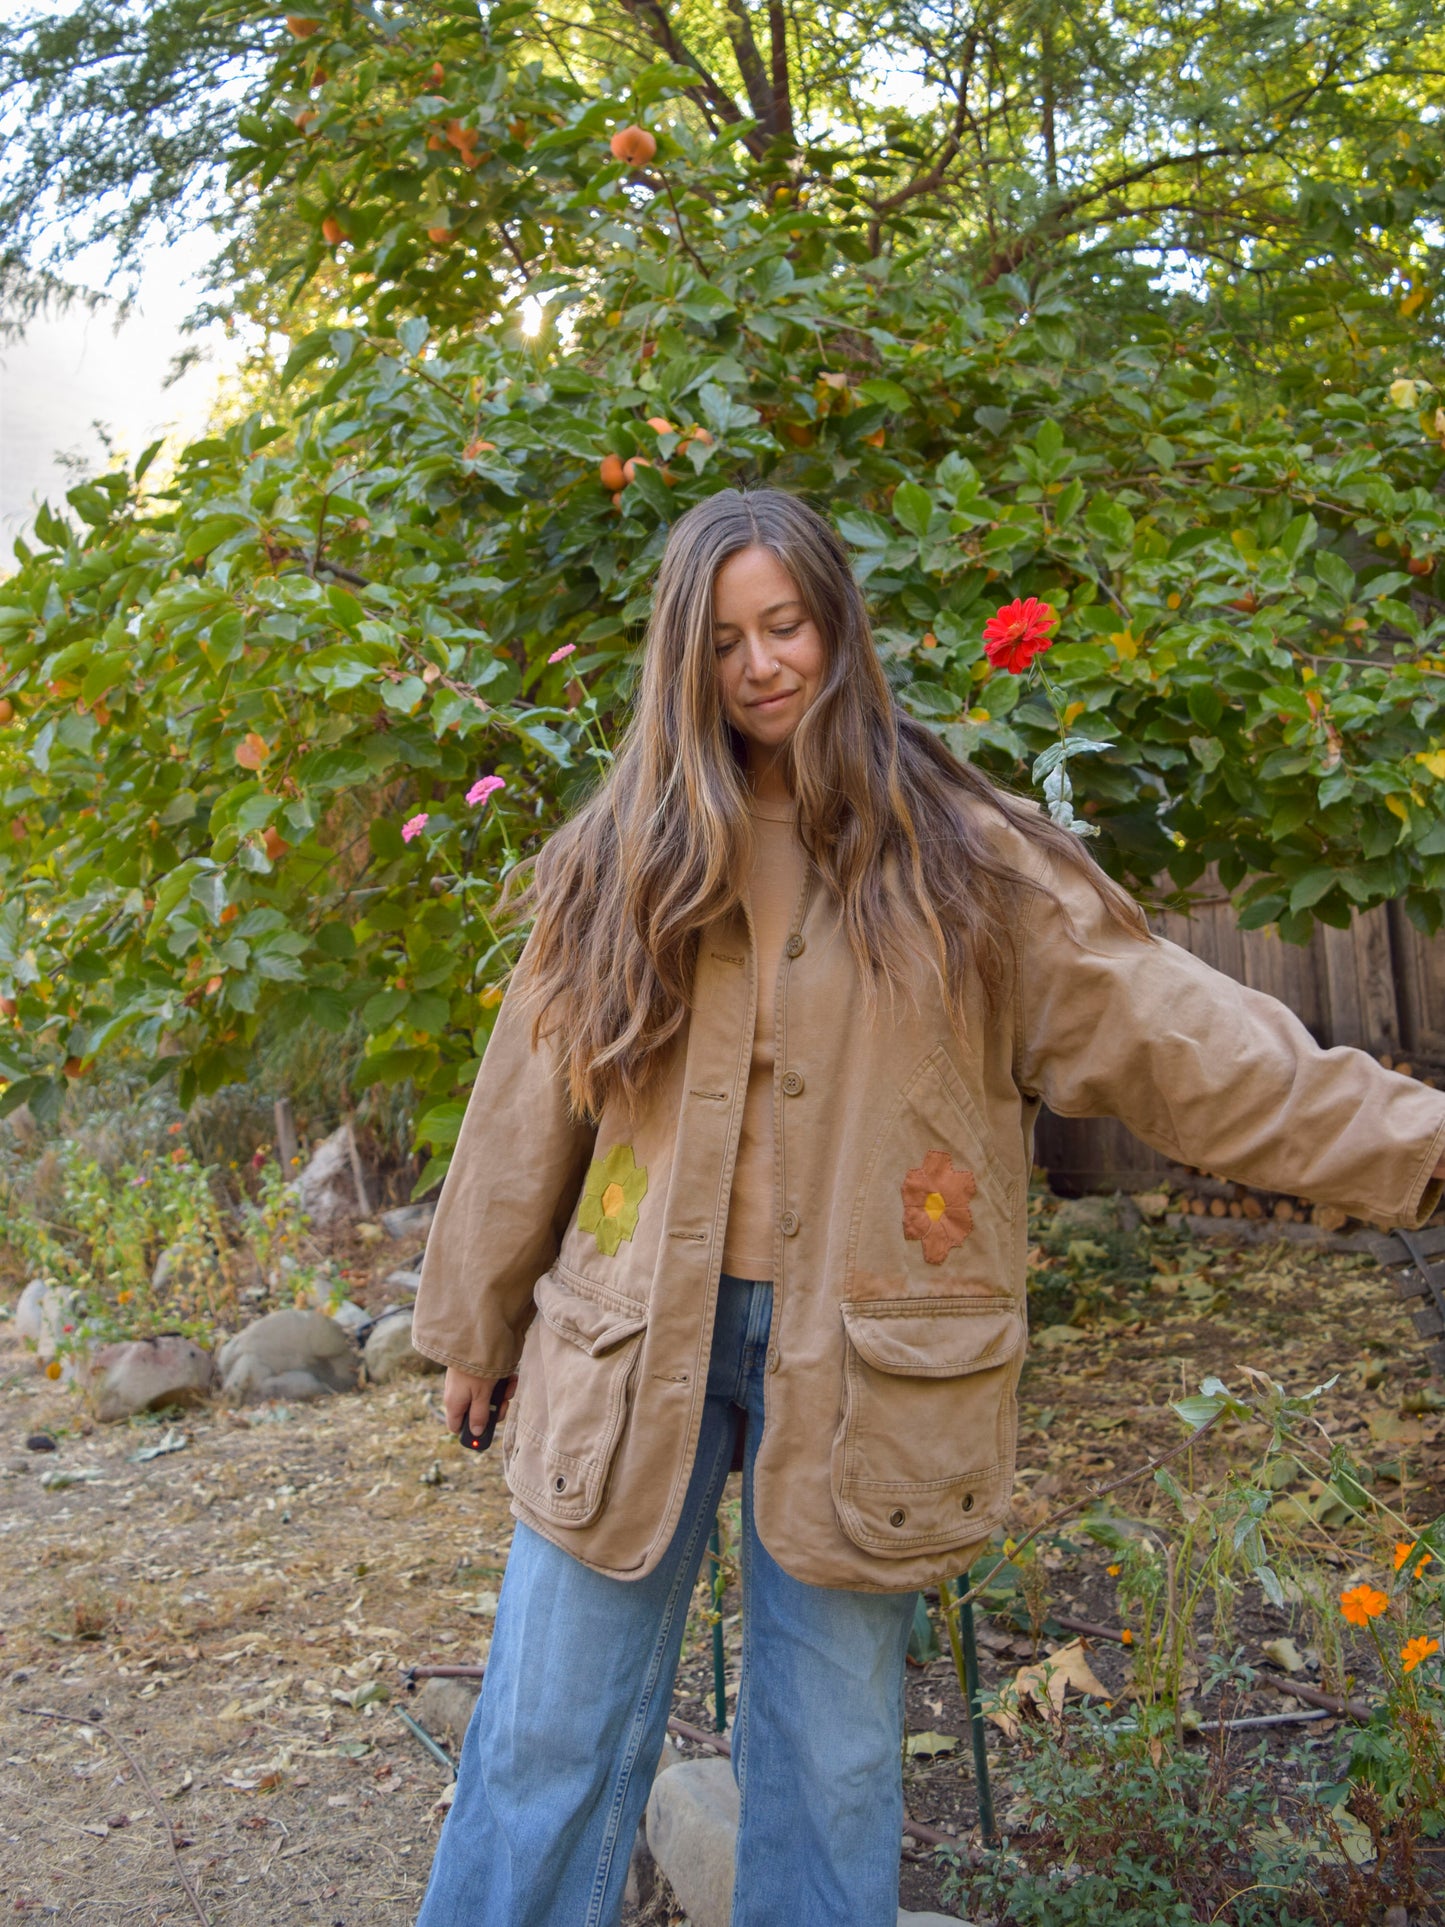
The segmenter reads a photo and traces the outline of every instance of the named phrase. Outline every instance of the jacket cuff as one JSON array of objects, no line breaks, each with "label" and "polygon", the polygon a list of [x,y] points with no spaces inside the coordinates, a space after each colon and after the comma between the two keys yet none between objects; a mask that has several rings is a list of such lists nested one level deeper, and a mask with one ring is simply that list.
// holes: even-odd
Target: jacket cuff
[{"label": "jacket cuff", "polygon": [[411,1343],[417,1352],[445,1366],[453,1367],[474,1378],[496,1380],[507,1378],[516,1373],[520,1355],[520,1347],[509,1364],[478,1363],[417,1336],[414,1332]]},{"label": "jacket cuff", "polygon": [[1416,1230],[1422,1227],[1439,1207],[1445,1188],[1445,1180],[1432,1177],[1436,1166],[1445,1156],[1445,1116],[1442,1116],[1426,1157],[1407,1193],[1401,1222],[1406,1229]]}]

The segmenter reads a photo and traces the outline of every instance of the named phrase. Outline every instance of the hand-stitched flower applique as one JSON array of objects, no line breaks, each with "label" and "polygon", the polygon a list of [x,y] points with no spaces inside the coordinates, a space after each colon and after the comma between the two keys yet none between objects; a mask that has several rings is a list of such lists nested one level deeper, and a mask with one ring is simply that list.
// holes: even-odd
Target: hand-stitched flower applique
[{"label": "hand-stitched flower applique", "polygon": [[969,1203],[976,1193],[976,1181],[971,1170],[955,1170],[948,1153],[936,1149],[927,1154],[921,1165],[910,1171],[901,1183],[904,1239],[921,1243],[925,1261],[936,1265],[969,1236],[975,1226]]},{"label": "hand-stitched flower applique", "polygon": [[592,1233],[604,1255],[614,1255],[623,1239],[631,1239],[638,1224],[639,1206],[648,1186],[646,1168],[636,1164],[631,1144],[616,1144],[603,1159],[594,1159],[588,1167],[577,1219],[579,1229]]}]

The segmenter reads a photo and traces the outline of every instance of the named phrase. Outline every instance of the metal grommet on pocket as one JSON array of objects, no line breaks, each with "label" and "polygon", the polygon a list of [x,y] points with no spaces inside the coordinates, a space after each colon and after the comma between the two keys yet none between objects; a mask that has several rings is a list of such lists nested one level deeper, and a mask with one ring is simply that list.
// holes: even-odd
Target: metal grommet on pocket
[{"label": "metal grommet on pocket", "polygon": [[902,1527],[906,1521],[907,1514],[903,1508],[896,1508],[889,1514],[889,1523],[896,1528]]},{"label": "metal grommet on pocket", "polygon": [[805,946],[805,938],[799,933],[793,933],[788,938],[784,947],[786,955],[790,958],[795,958],[802,953]]},{"label": "metal grommet on pocket", "polygon": [[974,1509],[975,1497],[971,1492],[964,1495],[960,1502],[962,1511],[966,1513],[970,1512]]},{"label": "metal grommet on pocket", "polygon": [[553,1480],[554,1490],[560,1493],[566,1490],[567,1481],[564,1475],[558,1474]]},{"label": "metal grommet on pocket", "polygon": [[781,1087],[783,1092],[788,1095],[795,1095],[801,1093],[804,1087],[804,1080],[801,1074],[796,1071],[788,1071],[781,1080]]},{"label": "metal grommet on pocket", "polygon": [[795,1212],[788,1210],[783,1213],[780,1220],[780,1229],[785,1236],[790,1237],[796,1234],[800,1227],[800,1220]]}]

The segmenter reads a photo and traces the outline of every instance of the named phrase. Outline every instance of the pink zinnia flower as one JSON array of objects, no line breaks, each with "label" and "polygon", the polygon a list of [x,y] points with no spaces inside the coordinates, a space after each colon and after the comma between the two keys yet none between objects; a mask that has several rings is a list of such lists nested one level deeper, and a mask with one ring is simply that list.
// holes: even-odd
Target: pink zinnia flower
[{"label": "pink zinnia flower", "polygon": [[549,663],[556,663],[575,651],[576,643],[568,643],[553,651],[547,658]]},{"label": "pink zinnia flower", "polygon": [[402,827],[401,834],[404,842],[409,842],[419,834],[429,821],[429,813],[421,812],[409,819]]},{"label": "pink zinnia flower", "polygon": [[1035,656],[1051,647],[1053,639],[1048,633],[1058,621],[1056,611],[1047,603],[1031,596],[1027,601],[1016,600],[1001,607],[985,624],[982,632],[986,656],[991,664],[1012,674],[1019,674],[1029,666]]},{"label": "pink zinnia flower", "polygon": [[494,793],[505,788],[504,780],[493,774],[481,778],[467,791],[465,800],[469,806],[483,803]]}]

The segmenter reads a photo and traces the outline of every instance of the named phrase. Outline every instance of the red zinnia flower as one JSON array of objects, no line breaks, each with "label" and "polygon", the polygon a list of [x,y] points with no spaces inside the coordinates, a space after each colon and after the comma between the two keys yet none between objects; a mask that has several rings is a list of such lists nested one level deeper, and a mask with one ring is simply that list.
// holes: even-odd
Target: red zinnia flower
[{"label": "red zinnia flower", "polygon": [[982,632],[987,657],[991,664],[1012,674],[1020,674],[1036,656],[1051,646],[1053,639],[1049,632],[1057,622],[1057,614],[1051,605],[1031,596],[1027,601],[1016,600],[1001,607],[985,624]]}]

